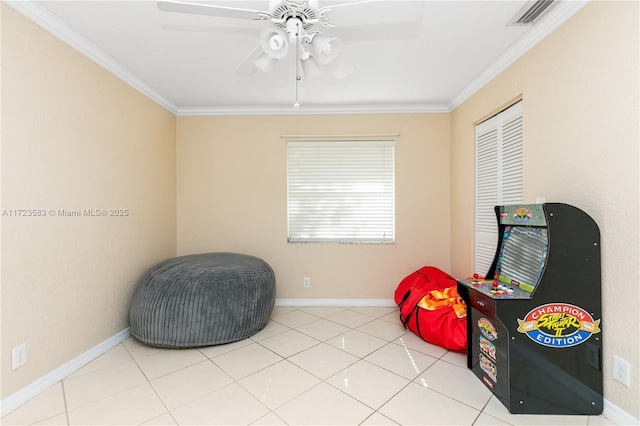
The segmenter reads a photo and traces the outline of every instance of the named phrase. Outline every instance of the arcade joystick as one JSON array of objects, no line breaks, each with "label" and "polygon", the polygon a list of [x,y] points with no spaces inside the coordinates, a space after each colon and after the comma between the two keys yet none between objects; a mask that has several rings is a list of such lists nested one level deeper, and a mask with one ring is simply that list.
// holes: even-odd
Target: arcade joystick
[{"label": "arcade joystick", "polygon": [[497,281],[493,281],[492,284],[493,287],[498,287],[499,283]]}]

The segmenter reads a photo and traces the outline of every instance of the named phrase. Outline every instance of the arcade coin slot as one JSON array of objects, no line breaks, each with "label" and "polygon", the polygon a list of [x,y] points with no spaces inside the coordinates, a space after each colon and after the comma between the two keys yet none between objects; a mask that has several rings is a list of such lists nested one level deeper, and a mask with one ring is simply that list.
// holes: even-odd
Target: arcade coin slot
[{"label": "arcade coin slot", "polygon": [[485,313],[487,315],[493,315],[494,311],[494,300],[487,295],[478,292],[474,292],[469,295],[470,303],[468,304],[481,312]]}]

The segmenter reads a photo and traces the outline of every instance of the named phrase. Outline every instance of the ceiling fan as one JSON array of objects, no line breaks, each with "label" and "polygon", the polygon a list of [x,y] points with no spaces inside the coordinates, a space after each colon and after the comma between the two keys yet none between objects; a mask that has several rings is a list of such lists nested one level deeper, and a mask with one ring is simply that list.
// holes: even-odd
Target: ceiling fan
[{"label": "ceiling fan", "polygon": [[237,75],[251,75],[258,69],[266,73],[272,73],[277,62],[287,56],[290,50],[295,49],[296,61],[296,100],[294,107],[298,108],[297,95],[297,83],[304,76],[310,80],[323,74],[323,68],[339,79],[347,77],[355,71],[355,66],[341,54],[341,39],[322,34],[316,27],[331,28],[337,26],[368,25],[410,22],[419,18],[423,2],[412,1],[358,0],[319,8],[319,0],[269,0],[269,11],[246,9],[202,3],[194,3],[177,0],[157,0],[157,7],[162,11],[266,22],[270,24],[260,33],[258,45],[233,72]]},{"label": "ceiling fan", "polygon": [[259,44],[236,69],[234,73],[242,75],[252,74],[257,68],[269,74],[279,59],[286,57],[292,44],[297,46],[298,61],[303,75],[309,78],[314,78],[322,73],[320,65],[326,68],[337,78],[344,78],[351,74],[356,68],[341,55],[341,39],[324,35],[315,28],[319,26],[329,28],[337,26],[364,25],[415,20],[417,8],[408,6],[421,2],[407,2],[393,1],[395,7],[389,8],[383,0],[366,0],[354,1],[319,8],[318,0],[269,0],[269,11],[246,9],[202,3],[194,3],[175,0],[158,0],[157,5],[161,11],[269,22],[271,25],[263,30],[259,38]]}]

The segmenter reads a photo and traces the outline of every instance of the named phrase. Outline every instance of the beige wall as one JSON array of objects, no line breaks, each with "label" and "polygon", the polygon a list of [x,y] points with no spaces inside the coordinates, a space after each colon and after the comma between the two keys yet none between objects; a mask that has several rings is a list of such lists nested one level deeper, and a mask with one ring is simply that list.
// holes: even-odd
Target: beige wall
[{"label": "beige wall", "polygon": [[[30,217],[2,217],[2,314],[1,318],[2,398],[7,397],[119,332],[128,326],[128,305],[135,281],[149,265],[175,254],[175,117],[2,3],[2,211],[14,209],[130,209],[127,217]],[[27,343],[27,366],[11,371],[11,348]]]},{"label": "beige wall", "polygon": [[[497,110],[520,95],[523,99],[524,141],[524,202],[534,203],[537,196],[547,200],[572,204],[589,213],[599,225],[602,239],[602,277],[605,398],[635,417],[640,419],[640,339],[638,306],[640,301],[639,200],[639,67],[638,63],[639,7],[638,2],[592,2],[574,17],[458,108],[451,115],[451,158],[453,167],[451,193],[452,226],[451,230],[452,270],[455,275],[463,276],[473,271],[473,206],[474,122]],[[613,354],[631,362],[631,390],[611,379]]]},{"label": "beige wall", "polygon": [[[399,280],[423,265],[432,265],[449,270],[449,114],[400,114],[394,115],[209,117],[179,117],[177,129],[178,217],[178,254],[229,250],[263,257],[273,268],[277,279],[277,297],[287,299],[391,299]],[[293,245],[287,243],[286,141],[281,134],[357,134],[398,133],[396,151],[396,243],[392,245]],[[303,276],[311,276],[311,289],[303,289]]]},{"label": "beige wall", "polygon": [[[52,209],[129,208],[127,218],[2,218],[2,372],[2,399],[17,391],[126,327],[129,298],[136,279],[147,266],[172,255],[212,251],[238,251],[267,259],[276,272],[279,299],[391,298],[398,280],[424,264],[436,265],[460,277],[473,272],[473,123],[520,97],[524,98],[525,136],[525,202],[540,197],[574,204],[588,211],[600,225],[603,239],[603,265],[605,398],[639,419],[640,337],[638,333],[639,271],[638,48],[638,2],[594,2],[450,114],[319,116],[193,117],[176,118],[2,4],[1,209],[36,208]],[[291,245],[286,243],[286,144],[281,134],[391,133],[400,132],[396,150],[397,242],[390,246]],[[610,379],[613,353],[631,361],[632,389],[628,389]],[[17,371],[10,371],[11,348],[27,342],[29,363]],[[312,289],[302,289],[302,276],[312,277]]]}]

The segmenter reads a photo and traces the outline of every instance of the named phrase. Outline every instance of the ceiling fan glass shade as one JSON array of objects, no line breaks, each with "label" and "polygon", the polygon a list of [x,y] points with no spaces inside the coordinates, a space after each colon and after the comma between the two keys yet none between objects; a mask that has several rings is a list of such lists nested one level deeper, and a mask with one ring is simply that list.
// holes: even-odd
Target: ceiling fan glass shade
[{"label": "ceiling fan glass shade", "polygon": [[316,57],[321,64],[325,65],[335,61],[340,54],[341,40],[334,37],[325,36],[319,33],[313,37],[311,44],[312,47],[316,53]]},{"label": "ceiling fan glass shade", "polygon": [[251,62],[255,65],[255,66],[264,72],[269,74],[274,70],[275,66],[278,61],[278,59],[271,57],[267,53],[263,53],[261,56]]},{"label": "ceiling fan glass shade", "polygon": [[312,56],[307,56],[309,57],[301,61],[301,65],[304,76],[310,79],[314,79],[321,76],[323,73],[316,61]]},{"label": "ceiling fan glass shade", "polygon": [[340,54],[337,59],[332,63],[327,66],[329,70],[336,78],[341,79],[345,78],[352,74],[356,69],[354,65],[347,59]]},{"label": "ceiling fan glass shade", "polygon": [[260,34],[260,44],[265,54],[274,59],[282,59],[288,54],[288,36],[286,32],[278,28],[267,28]]}]

